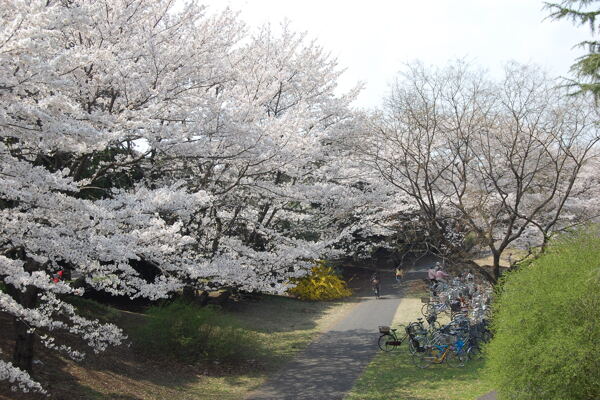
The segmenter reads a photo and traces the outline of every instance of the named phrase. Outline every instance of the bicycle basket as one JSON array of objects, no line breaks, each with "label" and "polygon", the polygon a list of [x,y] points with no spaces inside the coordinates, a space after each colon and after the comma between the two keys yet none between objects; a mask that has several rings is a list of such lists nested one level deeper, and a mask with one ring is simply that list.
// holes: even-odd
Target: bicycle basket
[{"label": "bicycle basket", "polygon": [[388,326],[379,326],[379,332],[383,334],[390,333],[390,327]]},{"label": "bicycle basket", "polygon": [[428,297],[421,297],[421,303],[428,303],[430,302],[430,298]]}]

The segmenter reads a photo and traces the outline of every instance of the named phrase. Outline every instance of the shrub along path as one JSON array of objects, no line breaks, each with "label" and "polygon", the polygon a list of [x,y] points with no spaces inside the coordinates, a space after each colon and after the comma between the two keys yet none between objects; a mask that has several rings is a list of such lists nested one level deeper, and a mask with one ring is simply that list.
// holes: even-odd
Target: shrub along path
[{"label": "shrub along path", "polygon": [[[354,383],[377,352],[376,340],[379,325],[390,325],[402,297],[402,290],[395,285],[395,279],[392,271],[380,271],[381,281],[381,298],[376,300],[367,287],[360,293],[361,301],[343,318],[322,335],[277,374],[256,391],[247,396],[246,400],[329,399],[341,399],[352,387]],[[406,280],[426,278],[426,271],[436,260],[431,258],[423,258],[405,276]]]}]

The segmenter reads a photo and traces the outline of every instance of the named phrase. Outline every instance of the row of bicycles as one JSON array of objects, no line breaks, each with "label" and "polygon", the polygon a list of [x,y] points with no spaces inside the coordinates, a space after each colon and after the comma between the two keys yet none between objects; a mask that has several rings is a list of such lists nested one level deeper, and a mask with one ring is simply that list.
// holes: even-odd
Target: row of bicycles
[{"label": "row of bicycles", "polygon": [[[491,339],[491,333],[489,329],[489,304],[491,297],[491,289],[484,284],[476,285],[467,279],[458,278],[447,282],[432,282],[430,286],[431,297],[421,299],[424,304],[421,311],[424,316],[407,325],[401,325],[393,329],[387,326],[379,326],[380,336],[378,340],[378,345],[380,349],[386,352],[398,351],[404,347],[408,349],[414,364],[420,368],[426,368],[433,364],[440,364],[444,363],[450,366],[460,367],[470,360],[481,358],[481,345]],[[450,320],[442,325],[439,320]]]},{"label": "row of bicycles", "polygon": [[489,306],[492,296],[492,288],[488,283],[482,282],[476,283],[472,277],[459,277],[446,281],[432,281],[429,286],[430,296],[422,299],[423,305],[421,312],[425,318],[435,314],[446,315],[451,318],[458,314],[467,314],[471,320],[478,322],[484,319],[489,319],[491,310]]},{"label": "row of bicycles", "polygon": [[380,335],[378,345],[380,349],[387,352],[396,351],[405,346],[412,356],[413,363],[420,368],[425,368],[432,364],[439,364],[446,363],[451,366],[463,366],[468,360],[481,358],[481,345],[490,339],[491,335],[485,319],[478,323],[473,325],[466,319],[458,315],[450,323],[440,326],[437,322],[425,322],[422,317],[406,326],[401,325],[393,329],[386,326],[379,326]]}]

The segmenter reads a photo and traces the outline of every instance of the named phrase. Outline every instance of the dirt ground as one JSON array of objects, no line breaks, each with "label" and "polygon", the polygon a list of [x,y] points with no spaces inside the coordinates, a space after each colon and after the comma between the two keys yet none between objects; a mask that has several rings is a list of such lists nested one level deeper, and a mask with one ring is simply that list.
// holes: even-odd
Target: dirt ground
[{"label": "dirt ground", "polygon": [[[192,365],[142,356],[127,346],[120,346],[99,354],[88,352],[85,361],[78,363],[36,344],[35,353],[34,377],[52,394],[52,399],[63,400],[91,399],[100,400],[152,400],[156,399],[185,400],[239,398],[243,391],[262,382],[273,371],[274,365],[264,365],[259,362],[249,365]],[[251,301],[230,304],[231,312],[250,325],[254,324],[273,334],[273,346],[287,347],[280,358],[290,357],[313,340],[330,325],[354,308],[361,295],[371,295],[370,278],[374,270],[367,268],[346,268],[344,275],[355,295],[343,302],[329,303],[291,301]],[[0,348],[4,359],[9,359],[14,345],[12,319],[0,312]],[[0,382],[0,400],[38,400],[46,397],[35,394],[24,394],[12,392],[7,382]],[[117,325],[126,327],[138,324],[146,317],[139,313],[120,311]],[[62,344],[72,344],[76,348],[84,348],[74,337],[58,336]],[[416,282],[408,289],[416,293],[423,289]],[[392,276],[393,271],[383,271],[382,273]]]},{"label": "dirt ground", "polygon": [[[240,399],[247,390],[262,383],[271,372],[317,337],[319,333],[354,306],[352,298],[345,302],[307,302],[274,296],[266,296],[258,300],[237,303],[231,302],[223,310],[237,317],[244,325],[257,330],[275,354],[271,360],[250,360],[242,365],[211,363],[189,365],[156,357],[147,357],[124,345],[96,354],[88,352],[83,362],[75,362],[36,344],[35,353],[34,377],[52,394],[51,399],[62,400],[168,400]],[[12,319],[0,312],[0,348],[4,359],[9,359],[14,345]],[[47,398],[38,394],[24,394],[11,391],[8,383],[4,380],[0,385],[0,400],[39,400]],[[138,313],[120,311],[117,325],[126,328],[140,324],[146,316]],[[86,349],[76,339],[61,335],[57,339],[63,344],[70,344],[79,349]],[[353,283],[359,287],[361,279],[356,278]]]}]

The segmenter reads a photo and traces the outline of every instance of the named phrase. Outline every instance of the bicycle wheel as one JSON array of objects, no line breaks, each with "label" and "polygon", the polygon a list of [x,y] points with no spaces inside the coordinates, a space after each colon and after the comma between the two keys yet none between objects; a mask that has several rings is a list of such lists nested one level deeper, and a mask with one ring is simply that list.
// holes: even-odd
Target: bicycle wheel
[{"label": "bicycle wheel", "polygon": [[413,364],[419,368],[424,369],[428,367],[437,360],[436,353],[431,347],[427,347],[422,349],[422,351],[418,351],[412,354],[412,360]]},{"label": "bicycle wheel", "polygon": [[378,346],[382,351],[389,352],[399,348],[399,346],[398,341],[396,337],[390,334],[383,334],[379,337],[378,342]]},{"label": "bicycle wheel", "polygon": [[378,299],[380,298],[380,290],[379,286],[374,286],[373,289],[375,297]]},{"label": "bicycle wheel", "polygon": [[451,307],[446,305],[444,306],[442,306],[441,309],[438,309],[438,314],[442,314],[445,315],[452,320],[452,314]]},{"label": "bicycle wheel", "polygon": [[483,357],[483,355],[479,346],[480,345],[474,344],[470,344],[467,350],[467,355],[468,359],[473,360],[481,360]]},{"label": "bicycle wheel", "polygon": [[426,346],[427,340],[426,336],[424,336],[418,335],[420,336],[415,336],[412,340],[409,336],[407,339],[408,343],[408,347],[409,353],[414,355],[416,353],[422,351]]},{"label": "bicycle wheel", "polygon": [[468,359],[467,351],[463,347],[463,349],[457,353],[454,348],[448,348],[445,360],[449,367],[463,367]]},{"label": "bicycle wheel", "polygon": [[433,311],[434,310],[434,306],[430,303],[426,303],[422,305],[421,313],[422,315],[427,318]]},{"label": "bicycle wheel", "polygon": [[425,334],[426,332],[426,330],[421,322],[411,322],[408,326],[408,330],[413,334]]},{"label": "bicycle wheel", "polygon": [[436,320],[437,321],[433,321],[429,326],[429,331],[437,331],[441,329],[442,325]]}]

